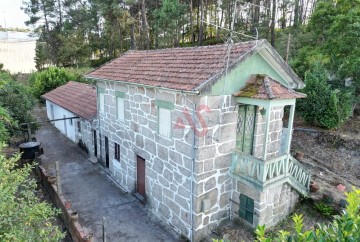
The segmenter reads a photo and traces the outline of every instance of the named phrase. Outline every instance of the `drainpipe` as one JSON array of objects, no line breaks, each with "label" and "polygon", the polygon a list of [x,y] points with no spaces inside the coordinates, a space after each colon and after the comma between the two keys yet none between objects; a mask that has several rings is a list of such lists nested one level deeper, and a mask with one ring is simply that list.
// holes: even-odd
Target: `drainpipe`
[{"label": "drainpipe", "polygon": [[197,107],[196,103],[193,102],[184,95],[185,99],[189,101],[193,106],[192,114],[193,124],[194,124],[193,131],[194,132],[193,137],[192,157],[191,176],[191,185],[190,190],[191,194],[190,201],[190,210],[191,214],[190,219],[191,226],[190,237],[190,241],[193,242],[194,240],[194,213],[193,209],[194,193],[194,187],[195,179],[194,175],[196,156],[196,149],[197,151],[196,142],[196,111]]}]

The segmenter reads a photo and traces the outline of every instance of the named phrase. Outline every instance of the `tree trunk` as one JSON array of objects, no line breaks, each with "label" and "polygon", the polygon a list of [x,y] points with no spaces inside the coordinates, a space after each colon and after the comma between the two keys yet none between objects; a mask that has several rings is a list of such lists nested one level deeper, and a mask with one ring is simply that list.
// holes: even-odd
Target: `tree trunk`
[{"label": "tree trunk", "polygon": [[191,43],[194,44],[195,42],[194,28],[193,25],[193,0],[190,0],[190,29],[191,39]]},{"label": "tree trunk", "polygon": [[216,39],[219,40],[220,30],[221,25],[222,27],[224,14],[224,8],[222,3],[221,10],[221,15],[220,20],[218,24],[219,27],[217,28]]},{"label": "tree trunk", "polygon": [[298,26],[299,22],[299,1],[301,0],[295,0],[294,13],[294,22],[293,26],[296,27]]},{"label": "tree trunk", "polygon": [[142,0],[142,4],[141,8],[142,16],[143,34],[145,37],[145,41],[146,49],[150,50],[150,37],[148,27],[146,12],[145,0]]},{"label": "tree trunk", "polygon": [[203,13],[204,15],[203,10],[203,0],[201,0],[199,1],[200,15],[200,24],[199,37],[198,42],[200,47],[202,45],[203,35],[203,28],[204,26],[203,21],[203,19],[204,21],[203,16],[204,18]]},{"label": "tree trunk", "polygon": [[271,32],[271,44],[275,49],[275,24],[276,8],[276,0],[273,0],[272,13],[271,28],[270,26]]}]

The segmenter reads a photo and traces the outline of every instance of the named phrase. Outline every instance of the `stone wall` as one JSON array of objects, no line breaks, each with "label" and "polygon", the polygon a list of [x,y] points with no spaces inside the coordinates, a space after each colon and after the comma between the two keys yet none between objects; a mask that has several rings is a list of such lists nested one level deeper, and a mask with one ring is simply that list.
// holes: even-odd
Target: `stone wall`
[{"label": "stone wall", "polygon": [[[81,139],[82,143],[86,146],[89,156],[94,156],[94,145],[93,134],[93,130],[97,130],[97,121],[96,119],[92,120],[87,120],[83,118],[81,118],[74,121],[75,129],[76,129],[75,136],[75,142],[77,145]],[[76,122],[80,122],[81,128],[81,130],[78,129],[78,123]]]},{"label": "stone wall", "polygon": [[275,225],[286,217],[293,209],[298,201],[299,195],[291,186],[286,183],[280,185],[266,190],[261,192],[244,184],[239,181],[233,180],[234,184],[234,191],[232,195],[232,201],[231,208],[232,218],[237,219],[243,221],[248,225],[249,223],[239,217],[239,209],[240,199],[239,201],[240,193],[254,200],[254,210],[253,223],[249,226],[254,227],[257,225],[263,225],[265,224],[268,228]]},{"label": "stone wall", "polygon": [[203,123],[206,124],[207,132],[199,132],[197,146],[198,150],[195,164],[196,182],[194,205],[195,224],[194,228],[196,232],[195,241],[200,240],[205,233],[210,233],[213,228],[219,225],[221,221],[229,217],[230,201],[229,201],[232,189],[232,181],[229,175],[229,171],[231,164],[231,155],[236,145],[236,129],[238,113],[236,106],[235,98],[231,96],[203,96],[200,103],[199,110],[203,110],[200,117],[203,117]]},{"label": "stone wall", "polygon": [[[151,88],[140,87],[133,85],[123,85],[112,82],[98,82],[98,86],[105,89],[105,108],[103,113],[99,113],[99,123],[101,138],[101,142],[98,142],[99,158],[104,161],[105,157],[104,136],[108,137],[110,161],[109,168],[111,174],[118,183],[126,189],[132,192],[136,192],[136,157],[140,156],[146,160],[145,176],[147,202],[156,215],[173,226],[179,232],[190,238],[191,224],[191,199],[193,159],[195,154],[194,145],[194,132],[187,120],[193,109],[193,103],[186,99],[183,94],[169,91],[162,91]],[[168,101],[174,103],[174,110],[172,110],[172,138],[166,138],[158,135],[157,110],[155,100]],[[116,91],[125,93],[124,101],[125,107],[125,120],[118,120],[116,113]],[[114,141],[120,145],[120,162],[114,158]],[[192,101],[199,102],[198,96],[191,96]]]}]

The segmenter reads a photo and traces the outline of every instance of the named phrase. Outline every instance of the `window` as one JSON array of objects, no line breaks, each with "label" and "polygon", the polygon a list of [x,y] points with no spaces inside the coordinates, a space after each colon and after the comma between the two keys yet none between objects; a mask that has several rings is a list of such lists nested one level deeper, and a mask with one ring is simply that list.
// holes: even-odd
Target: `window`
[{"label": "window", "polygon": [[99,112],[104,112],[105,108],[105,89],[100,87],[97,88],[98,96],[98,104]]},{"label": "window", "polygon": [[104,112],[105,106],[105,98],[104,93],[99,93],[99,108],[100,112]]},{"label": "window", "polygon": [[240,196],[240,203],[239,212],[239,216],[247,221],[251,224],[253,224],[254,203],[254,200],[242,194]]},{"label": "window", "polygon": [[256,115],[256,107],[252,105],[240,105],[239,108],[238,112],[237,129],[237,138],[236,140],[237,148],[241,151],[248,154],[253,154],[253,144],[255,127]]},{"label": "window", "polygon": [[81,133],[81,125],[80,121],[77,121],[77,128],[79,133]]},{"label": "window", "polygon": [[116,98],[117,112],[117,118],[121,120],[124,120],[125,118],[125,108],[124,101],[125,93],[121,92],[118,92],[117,90],[116,94]]},{"label": "window", "polygon": [[70,117],[69,122],[70,126],[74,125],[73,124],[73,121]]},{"label": "window", "polygon": [[120,145],[115,142],[115,154],[114,155],[116,160],[120,161]]},{"label": "window", "polygon": [[158,133],[162,136],[166,137],[171,138],[171,128],[172,122],[171,111],[172,111],[174,107],[174,103],[158,100],[156,100],[156,104],[158,108]]}]

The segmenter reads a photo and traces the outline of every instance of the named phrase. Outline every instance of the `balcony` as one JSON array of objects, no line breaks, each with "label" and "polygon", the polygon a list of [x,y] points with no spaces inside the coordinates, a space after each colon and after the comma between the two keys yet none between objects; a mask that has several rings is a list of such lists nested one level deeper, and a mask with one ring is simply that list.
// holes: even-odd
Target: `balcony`
[{"label": "balcony", "polygon": [[261,191],[276,186],[280,185],[286,182],[290,184],[292,187],[305,196],[309,194],[309,189],[311,176],[310,172],[294,158],[289,154],[284,155],[265,161],[252,156],[237,150],[232,154],[232,163],[230,171],[230,175],[235,179],[245,183]]}]

